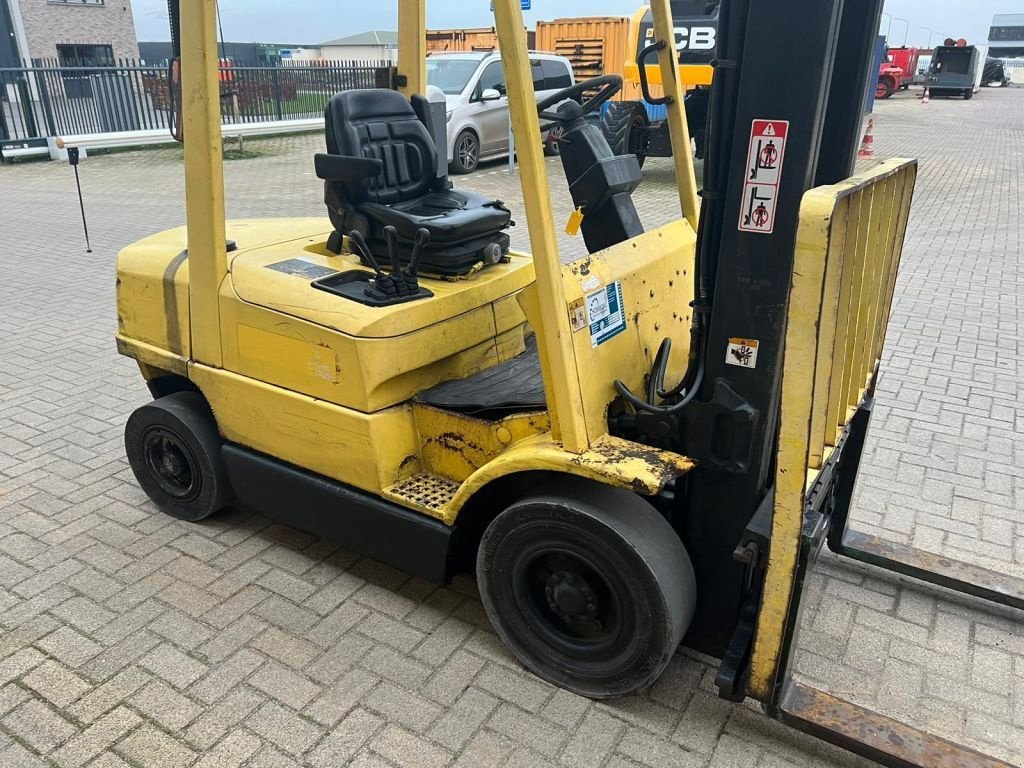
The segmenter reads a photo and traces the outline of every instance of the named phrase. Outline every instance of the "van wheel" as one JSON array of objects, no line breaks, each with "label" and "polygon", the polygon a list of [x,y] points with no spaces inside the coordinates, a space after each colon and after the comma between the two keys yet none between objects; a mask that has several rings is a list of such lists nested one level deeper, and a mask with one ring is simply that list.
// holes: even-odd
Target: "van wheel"
[{"label": "van wheel", "polygon": [[547,156],[556,156],[560,155],[560,142],[564,134],[564,127],[559,124],[555,124],[548,132],[545,138],[544,145],[544,154]]},{"label": "van wheel", "polygon": [[222,442],[212,415],[203,396],[195,392],[178,392],[158,399],[135,410],[128,419],[125,430],[125,447],[130,465],[140,486],[162,511],[176,518],[188,521],[198,521],[222,509],[232,500],[233,495],[220,452]]},{"label": "van wheel", "polygon": [[485,610],[500,637],[519,660],[539,677],[583,696],[602,699],[642,690],[652,684],[666,667],[692,620],[696,597],[695,577],[688,554],[675,531],[650,504],[630,492],[587,482],[563,481],[522,499],[500,513],[486,529],[477,556],[478,585]]},{"label": "van wheel", "polygon": [[480,155],[480,146],[478,138],[472,131],[465,129],[457,135],[454,145],[453,159],[449,169],[452,174],[466,174],[475,170],[478,164]]}]

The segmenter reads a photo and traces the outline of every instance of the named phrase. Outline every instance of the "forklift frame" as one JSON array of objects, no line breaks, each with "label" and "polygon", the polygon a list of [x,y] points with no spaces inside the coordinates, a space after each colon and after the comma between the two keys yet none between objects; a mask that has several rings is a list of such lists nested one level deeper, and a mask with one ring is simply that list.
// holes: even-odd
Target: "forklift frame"
[{"label": "forklift frame", "polygon": [[[720,116],[722,176],[706,180],[704,199],[725,201],[713,217],[701,217],[701,239],[714,235],[716,312],[711,321],[707,375],[701,395],[716,419],[730,412],[718,398],[723,382],[738,384],[738,396],[751,402],[760,430],[745,461],[718,461],[711,448],[694,443],[685,450],[708,467],[704,479],[690,478],[686,504],[692,511],[724,488],[733,490],[723,506],[731,512],[698,569],[735,585],[722,591],[719,610],[740,617],[732,638],[710,631],[708,642],[723,659],[719,679],[733,696],[749,695],[763,702],[770,716],[889,766],[932,768],[1009,765],[795,681],[791,669],[804,578],[825,542],[839,554],[1016,608],[1024,608],[1024,583],[987,570],[884,542],[848,528],[848,512],[869,419],[916,170],[914,161],[889,161],[867,174],[842,181],[853,165],[852,129],[836,137],[824,119],[854,123],[863,88],[848,88],[852,96],[841,99],[831,79],[841,67],[835,51],[855,55],[868,45],[859,34],[844,42],[839,20],[874,18],[857,29],[876,29],[882,0],[857,8],[840,0],[793,0],[793,16],[779,21],[778,4],[767,0],[734,0],[722,38],[734,41],[716,66],[736,99]],[[222,363],[219,293],[227,275],[223,169],[221,154],[215,2],[187,0],[181,6],[183,105],[192,361],[217,369]],[[554,437],[566,450],[583,453],[590,445],[584,418],[542,150],[538,141],[519,142],[520,177],[535,266],[540,360]],[[744,162],[751,115],[793,121],[795,131],[778,204],[790,206],[771,235],[736,233],[735,223],[744,180],[728,179],[729,167]],[[513,129],[521,138],[540,135],[519,1],[493,0],[505,68]],[[698,198],[674,50],[667,44],[657,52],[668,103],[673,155],[683,216],[698,229]],[[425,87],[425,0],[400,0],[397,87],[408,95]],[[759,378],[744,383],[720,361],[723,339],[764,329]],[[781,49],[801,50],[801,81],[787,94],[772,94],[787,66],[776,54]],[[651,0],[656,39],[674,39],[669,0]],[[747,27],[774,30],[809,44],[789,47],[775,35],[738,35]],[[866,65],[843,74],[846,86],[868,75]],[[758,300],[750,301],[750,285],[758,285]],[[739,564],[729,557],[738,540]]]}]

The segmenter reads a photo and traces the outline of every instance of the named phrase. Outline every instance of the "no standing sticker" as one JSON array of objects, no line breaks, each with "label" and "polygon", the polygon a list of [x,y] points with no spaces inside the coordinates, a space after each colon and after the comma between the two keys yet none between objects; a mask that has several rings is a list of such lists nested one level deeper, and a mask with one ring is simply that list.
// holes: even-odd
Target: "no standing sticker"
[{"label": "no standing sticker", "polygon": [[745,172],[743,196],[738,227],[740,231],[763,233],[767,234],[773,232],[776,212],[776,204],[789,126],[789,122],[781,120],[754,119],[752,125]]}]

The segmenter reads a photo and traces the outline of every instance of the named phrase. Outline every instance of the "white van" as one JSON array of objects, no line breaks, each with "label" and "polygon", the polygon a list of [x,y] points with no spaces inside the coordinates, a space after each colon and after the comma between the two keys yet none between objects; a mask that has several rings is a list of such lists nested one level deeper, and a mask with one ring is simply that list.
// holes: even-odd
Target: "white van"
[{"label": "white van", "polygon": [[[507,156],[509,148],[509,114],[504,75],[499,52],[434,53],[427,58],[427,83],[441,89],[445,93],[447,108],[447,156],[451,173],[468,173],[474,170],[480,160]],[[545,53],[531,53],[534,87],[538,100],[576,84],[570,61],[564,57]],[[557,153],[557,143],[544,137],[546,150]]]}]

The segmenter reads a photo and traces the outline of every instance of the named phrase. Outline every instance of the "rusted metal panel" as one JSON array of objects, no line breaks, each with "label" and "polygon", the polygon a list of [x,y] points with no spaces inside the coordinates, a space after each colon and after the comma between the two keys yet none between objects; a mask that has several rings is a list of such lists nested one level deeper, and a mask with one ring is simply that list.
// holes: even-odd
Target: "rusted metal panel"
[{"label": "rusted metal panel", "polygon": [[840,554],[937,585],[1011,607],[1024,610],[1024,580],[968,563],[883,539],[879,537],[850,529],[843,534]]},{"label": "rusted metal panel", "polygon": [[933,735],[817,689],[791,680],[784,690],[777,716],[785,723],[892,768],[1014,768],[1010,764]]},{"label": "rusted metal panel", "polygon": [[[427,53],[489,51],[498,50],[498,39],[496,29],[492,27],[480,28],[430,30],[426,30],[426,47]],[[533,30],[524,30],[528,48],[534,49],[535,34]]]}]

